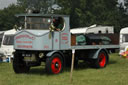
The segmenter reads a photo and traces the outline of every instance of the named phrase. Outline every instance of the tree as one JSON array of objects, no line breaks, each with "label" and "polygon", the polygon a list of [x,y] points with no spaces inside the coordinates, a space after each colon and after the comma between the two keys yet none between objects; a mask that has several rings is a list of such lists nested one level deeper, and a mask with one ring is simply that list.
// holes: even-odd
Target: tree
[{"label": "tree", "polygon": [[124,0],[124,5],[123,3],[119,3],[118,6],[117,20],[118,24],[116,24],[117,29],[115,30],[118,32],[119,32],[121,28],[128,27],[128,23],[127,25],[128,19],[128,0]]},{"label": "tree", "polygon": [[101,25],[110,25],[115,27],[115,31],[118,32],[119,32],[121,28],[128,26],[127,21],[128,23],[128,17],[127,13],[128,5],[128,0],[125,0],[125,4],[126,8],[125,10],[122,4],[118,4],[117,1],[119,0],[18,0],[18,5],[12,5],[2,10],[0,10],[0,26],[1,30],[12,29],[13,25],[17,22],[16,19],[16,17],[14,15],[18,13],[24,13],[27,8],[34,8],[38,10],[40,10],[44,13],[49,13],[51,12],[51,8],[53,4],[56,4],[60,6],[62,8],[59,10],[54,10],[54,13],[59,14],[63,14],[70,15],[70,24],[71,28],[82,27],[86,27],[94,24]]},{"label": "tree", "polygon": [[33,9],[33,8],[37,10],[39,10],[43,13],[48,13],[50,10],[51,5],[54,3],[54,0],[16,0],[18,1],[18,5],[22,6],[24,9],[31,8],[29,9]]},{"label": "tree", "polygon": [[116,23],[116,16],[115,18],[117,11],[117,0],[74,0],[76,1],[72,0],[67,0],[61,1],[63,0],[57,0],[57,2],[62,8],[62,9],[59,13],[65,14],[69,14],[71,17],[71,27],[78,27],[85,26],[83,27],[89,26],[94,24],[103,25],[114,25],[112,24]]},{"label": "tree", "polygon": [[24,9],[20,6],[16,5],[12,4],[14,5],[10,5],[9,7],[5,8],[2,10],[0,10],[0,30],[7,30],[12,29],[15,24],[17,23],[17,18],[16,20],[15,14],[22,13],[23,13]]},{"label": "tree", "polygon": [[124,0],[124,5],[126,8],[127,10],[128,8],[128,0]]}]

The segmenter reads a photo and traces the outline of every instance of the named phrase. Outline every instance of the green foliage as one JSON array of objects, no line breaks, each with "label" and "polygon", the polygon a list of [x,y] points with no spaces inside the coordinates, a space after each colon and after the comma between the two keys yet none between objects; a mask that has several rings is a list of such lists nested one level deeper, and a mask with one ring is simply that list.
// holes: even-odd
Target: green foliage
[{"label": "green foliage", "polygon": [[121,28],[128,27],[128,23],[127,25],[128,20],[128,16],[126,12],[127,12],[125,8],[124,10],[124,5],[123,7],[121,3],[118,8],[118,11],[115,17],[116,19],[115,23],[114,21],[114,26],[115,26],[119,29],[116,29],[116,32],[119,32]]},{"label": "green foliage", "polygon": [[[115,28],[115,32],[119,32],[121,28],[126,27],[128,26],[127,21],[128,23],[128,16],[126,11],[128,10],[126,9],[124,9],[124,7],[120,4],[117,3],[118,0],[18,0],[18,5],[12,5],[7,8],[0,10],[0,26],[1,30],[12,29],[13,25],[17,22],[15,17],[14,16],[15,14],[20,13],[24,13],[27,8],[34,8],[38,10],[42,10],[40,11],[44,13],[50,13],[51,11],[50,7],[51,9],[52,4],[58,4],[61,8],[61,10],[54,10],[54,13],[59,14],[63,14],[70,15],[70,24],[71,28],[82,27],[86,27],[94,24],[101,25],[107,25],[114,26]],[[125,0],[125,2],[126,8],[128,8],[128,0]]]},{"label": "green foliage", "polygon": [[0,10],[0,30],[2,31],[3,30],[7,30],[12,29],[15,24],[17,23],[16,19],[15,14],[20,13],[21,13],[25,10],[21,7],[19,6],[12,4],[14,5],[11,5],[7,8],[2,9],[4,10]]},{"label": "green foliage", "polygon": [[[58,3],[62,8],[63,9],[59,12],[56,13],[69,14],[71,17],[71,26],[72,28],[77,27],[84,27],[89,26],[94,24],[103,25],[110,25],[115,27],[115,31],[118,32],[119,32],[122,27],[128,26],[126,23],[127,21],[128,23],[128,19],[126,19],[128,16],[124,13],[126,12],[119,4],[119,9],[117,5],[118,5],[117,0],[74,0],[76,1],[71,0],[67,0],[61,1],[63,0],[57,0]],[[122,11],[123,10],[125,11]]]},{"label": "green foliage", "polygon": [[124,0],[124,4],[127,9],[128,9],[128,0]]},{"label": "green foliage", "polygon": [[49,8],[53,2],[50,2],[53,0],[17,0],[18,4],[19,5],[26,9],[28,8],[32,9],[41,10],[41,12],[46,13],[50,12],[49,11]]}]

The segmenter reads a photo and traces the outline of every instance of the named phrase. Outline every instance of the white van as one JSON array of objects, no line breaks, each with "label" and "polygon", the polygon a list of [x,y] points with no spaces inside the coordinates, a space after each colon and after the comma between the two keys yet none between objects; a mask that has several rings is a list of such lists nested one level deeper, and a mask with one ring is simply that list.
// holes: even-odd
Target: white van
[{"label": "white van", "polygon": [[121,54],[121,53],[126,51],[128,46],[128,27],[124,28],[122,28],[120,32],[120,49],[119,54]]},{"label": "white van", "polygon": [[7,58],[13,58],[13,54],[12,54],[14,51],[13,45],[14,43],[14,36],[16,32],[16,30],[14,29],[10,30],[4,32],[1,44],[0,53],[0,55],[2,55]]},{"label": "white van", "polygon": [[1,43],[3,38],[4,32],[5,31],[0,31],[0,46],[1,48]]}]

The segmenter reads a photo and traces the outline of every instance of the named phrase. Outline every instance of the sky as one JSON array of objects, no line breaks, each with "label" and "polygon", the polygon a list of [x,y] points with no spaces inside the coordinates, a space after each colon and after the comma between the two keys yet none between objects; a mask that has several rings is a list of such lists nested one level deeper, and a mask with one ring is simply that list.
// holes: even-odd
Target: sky
[{"label": "sky", "polygon": [[16,3],[18,1],[16,0],[0,0],[0,9],[2,9],[6,7],[9,7],[7,6],[13,3]]}]

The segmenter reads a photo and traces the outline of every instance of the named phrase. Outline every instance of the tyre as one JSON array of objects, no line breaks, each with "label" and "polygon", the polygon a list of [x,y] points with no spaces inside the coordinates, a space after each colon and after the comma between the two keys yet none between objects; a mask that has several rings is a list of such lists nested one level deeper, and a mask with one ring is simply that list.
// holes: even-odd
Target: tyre
[{"label": "tyre", "polygon": [[61,55],[57,53],[55,55],[54,53],[51,57],[46,59],[46,72],[49,74],[58,74],[62,72],[64,65],[63,59]]},{"label": "tyre", "polygon": [[24,62],[22,57],[15,54],[14,56],[13,63],[13,69],[15,73],[25,73],[29,72],[30,68],[31,67],[27,66],[25,62]]},{"label": "tyre", "polygon": [[101,51],[100,51],[98,55],[98,57],[95,61],[94,59],[94,67],[98,68],[102,68],[106,67],[107,63],[108,63],[108,59],[109,59],[107,54],[105,53],[107,52]]}]

